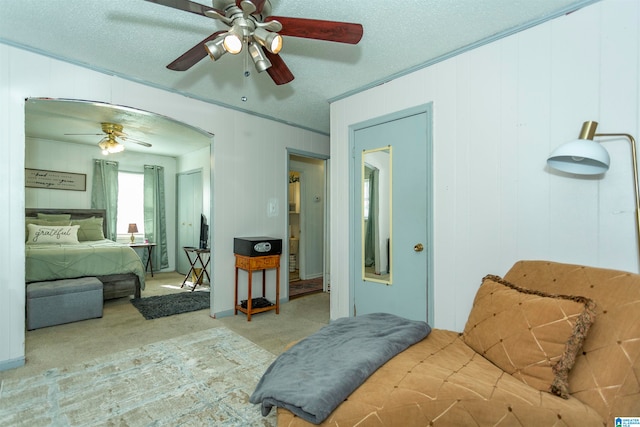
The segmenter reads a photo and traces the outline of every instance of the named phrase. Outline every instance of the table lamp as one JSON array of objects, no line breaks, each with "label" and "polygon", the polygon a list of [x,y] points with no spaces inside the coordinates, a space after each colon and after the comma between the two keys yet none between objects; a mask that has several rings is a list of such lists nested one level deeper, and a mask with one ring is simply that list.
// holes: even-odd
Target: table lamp
[{"label": "table lamp", "polygon": [[130,223],[128,226],[128,233],[131,233],[130,243],[134,243],[135,241],[134,233],[136,233],[138,232],[137,225],[136,223]]}]

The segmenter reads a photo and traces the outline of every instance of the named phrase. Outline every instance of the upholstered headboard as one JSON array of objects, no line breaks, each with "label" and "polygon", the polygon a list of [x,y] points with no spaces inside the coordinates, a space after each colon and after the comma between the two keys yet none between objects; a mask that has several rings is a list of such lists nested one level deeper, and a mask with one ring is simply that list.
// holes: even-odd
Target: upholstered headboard
[{"label": "upholstered headboard", "polygon": [[[106,209],[61,209],[39,208],[25,208],[25,216],[28,218],[36,218],[38,213],[53,214],[70,214],[72,219],[85,219],[93,217],[100,218],[106,218]],[[107,229],[107,221],[103,221],[103,232],[104,236],[108,236]]]}]

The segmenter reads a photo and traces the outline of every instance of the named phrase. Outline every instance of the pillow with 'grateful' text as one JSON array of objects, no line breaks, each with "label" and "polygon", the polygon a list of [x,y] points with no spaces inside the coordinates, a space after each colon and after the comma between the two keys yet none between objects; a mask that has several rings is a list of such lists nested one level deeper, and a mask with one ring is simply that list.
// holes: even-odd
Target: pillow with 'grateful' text
[{"label": "pillow with 'grateful' text", "polygon": [[26,244],[34,245],[43,244],[79,244],[77,233],[80,226],[79,225],[59,226],[53,226],[29,224],[27,226],[29,232]]}]

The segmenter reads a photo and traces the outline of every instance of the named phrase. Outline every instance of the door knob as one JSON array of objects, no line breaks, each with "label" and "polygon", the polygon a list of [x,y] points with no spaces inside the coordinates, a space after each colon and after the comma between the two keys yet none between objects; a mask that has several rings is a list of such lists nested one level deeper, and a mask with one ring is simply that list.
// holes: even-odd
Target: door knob
[{"label": "door knob", "polygon": [[424,247],[423,244],[419,243],[414,246],[414,250],[415,252],[419,252],[423,251]]}]

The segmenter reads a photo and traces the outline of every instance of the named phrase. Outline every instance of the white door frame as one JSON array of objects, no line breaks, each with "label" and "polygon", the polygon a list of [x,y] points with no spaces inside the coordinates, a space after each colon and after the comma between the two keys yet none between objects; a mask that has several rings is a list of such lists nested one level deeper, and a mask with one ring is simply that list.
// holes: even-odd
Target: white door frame
[{"label": "white door frame", "polygon": [[[323,277],[323,291],[327,292],[330,278],[329,262],[329,254],[328,252],[330,240],[329,225],[329,215],[330,207],[328,195],[328,178],[329,156],[323,154],[313,153],[291,148],[286,148],[286,176],[289,177],[290,165],[290,159],[292,155],[320,160],[324,161],[324,183],[323,187],[324,206],[323,237],[324,242],[322,275]],[[289,218],[287,214],[285,231],[284,236],[287,236],[286,245],[283,241],[283,245],[286,249],[286,254],[283,254],[286,264],[284,281],[288,290],[289,282],[288,252]],[[288,196],[288,178],[285,183],[286,187],[286,193]],[[301,208],[303,203],[301,199]]]}]

